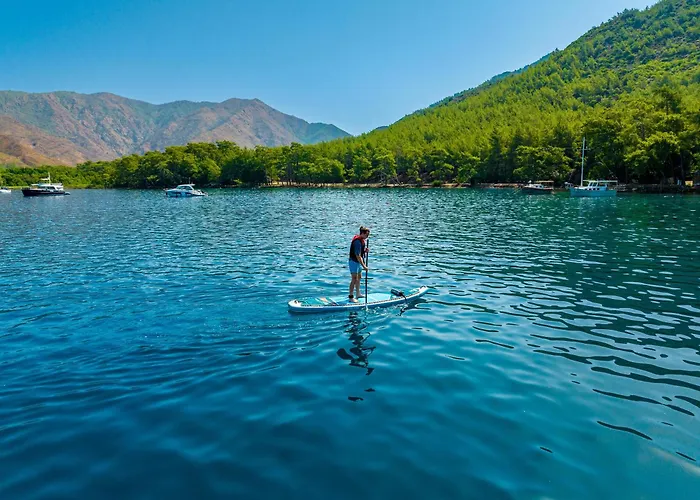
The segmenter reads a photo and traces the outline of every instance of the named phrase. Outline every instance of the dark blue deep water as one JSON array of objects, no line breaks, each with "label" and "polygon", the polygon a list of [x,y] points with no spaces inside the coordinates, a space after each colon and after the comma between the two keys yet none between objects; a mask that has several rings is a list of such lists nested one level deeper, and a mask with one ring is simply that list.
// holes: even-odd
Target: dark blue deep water
[{"label": "dark blue deep water", "polygon": [[[166,199],[161,192],[79,191],[59,199],[24,199],[19,192],[0,196],[0,499],[64,498],[535,499],[700,499],[700,196],[630,196],[596,200],[525,196],[506,191],[436,190],[217,190],[205,199]],[[296,297],[347,293],[346,251],[360,223],[372,227],[370,288],[376,290],[432,285],[424,301],[407,308],[299,317],[288,314],[285,302]]]}]

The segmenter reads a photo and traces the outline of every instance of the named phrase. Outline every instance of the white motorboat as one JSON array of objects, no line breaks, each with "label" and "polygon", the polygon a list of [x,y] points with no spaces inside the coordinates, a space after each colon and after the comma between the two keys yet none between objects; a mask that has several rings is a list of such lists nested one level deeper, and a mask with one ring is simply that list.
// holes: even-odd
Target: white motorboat
[{"label": "white motorboat", "polygon": [[174,188],[165,190],[166,196],[175,198],[188,197],[197,197],[208,196],[205,192],[194,188],[194,184],[180,184]]},{"label": "white motorboat", "polygon": [[0,187],[0,194],[10,194],[12,190],[6,187]]},{"label": "white motorboat", "polygon": [[618,181],[614,180],[586,180],[586,186],[574,186],[569,188],[570,194],[573,197],[612,197],[617,196],[617,187]]},{"label": "white motorboat", "polygon": [[521,187],[521,191],[525,194],[553,194],[553,181],[540,181],[536,183],[529,182],[527,185]]}]

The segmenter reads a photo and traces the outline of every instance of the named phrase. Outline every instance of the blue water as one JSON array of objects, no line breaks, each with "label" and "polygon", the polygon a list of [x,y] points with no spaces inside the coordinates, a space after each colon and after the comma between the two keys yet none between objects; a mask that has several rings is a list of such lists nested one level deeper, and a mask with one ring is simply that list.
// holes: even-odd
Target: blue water
[{"label": "blue water", "polygon": [[[0,197],[0,498],[287,498],[690,499],[700,497],[700,196],[627,196],[606,200],[571,199],[565,196],[529,197],[506,191],[431,190],[221,190],[204,199],[166,199],[159,191],[78,191],[60,199],[24,199],[19,192]],[[370,290],[433,285],[425,300],[409,307],[315,316],[290,316],[285,305],[290,298],[346,293],[346,247],[360,223],[371,227]]]}]

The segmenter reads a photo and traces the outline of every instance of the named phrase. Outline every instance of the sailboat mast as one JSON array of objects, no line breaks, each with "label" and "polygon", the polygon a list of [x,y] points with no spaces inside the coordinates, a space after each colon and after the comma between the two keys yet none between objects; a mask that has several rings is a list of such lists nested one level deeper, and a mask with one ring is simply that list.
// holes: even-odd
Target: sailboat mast
[{"label": "sailboat mast", "polygon": [[585,149],[586,139],[584,135],[583,141],[582,150],[581,176],[580,185],[582,188],[583,186],[584,172]]}]

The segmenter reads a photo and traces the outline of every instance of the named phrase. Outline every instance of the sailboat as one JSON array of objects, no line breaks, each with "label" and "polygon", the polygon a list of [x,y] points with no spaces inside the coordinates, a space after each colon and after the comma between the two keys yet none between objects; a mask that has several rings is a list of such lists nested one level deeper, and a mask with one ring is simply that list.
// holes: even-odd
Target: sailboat
[{"label": "sailboat", "polygon": [[574,186],[569,188],[571,197],[613,197],[617,196],[617,180],[585,180],[586,184],[584,187],[584,167],[586,144],[586,139],[584,136],[583,140],[581,170],[581,181],[580,186]]}]

